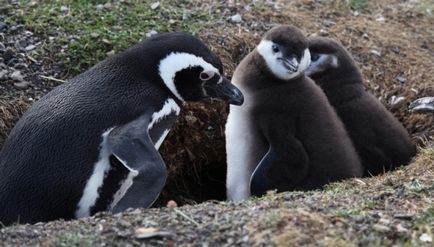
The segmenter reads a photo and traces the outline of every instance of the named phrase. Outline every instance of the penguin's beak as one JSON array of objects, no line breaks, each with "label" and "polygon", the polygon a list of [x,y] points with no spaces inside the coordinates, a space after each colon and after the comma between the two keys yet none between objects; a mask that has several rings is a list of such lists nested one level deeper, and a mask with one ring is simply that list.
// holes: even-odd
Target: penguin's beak
[{"label": "penguin's beak", "polygon": [[229,104],[238,105],[242,105],[244,101],[244,97],[241,91],[236,87],[228,80],[226,78],[222,77],[222,81],[218,83],[206,83],[204,84],[204,88],[208,96],[221,99],[229,103]]}]

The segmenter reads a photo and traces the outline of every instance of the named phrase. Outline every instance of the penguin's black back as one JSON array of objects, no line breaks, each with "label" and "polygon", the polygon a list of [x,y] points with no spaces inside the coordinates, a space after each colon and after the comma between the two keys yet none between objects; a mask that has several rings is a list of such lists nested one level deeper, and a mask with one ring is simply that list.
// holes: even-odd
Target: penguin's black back
[{"label": "penguin's black back", "polygon": [[173,96],[162,82],[158,74],[158,62],[172,51],[187,52],[203,55],[204,59],[215,64],[220,60],[209,53],[205,45],[192,36],[179,33],[158,35],[140,43],[126,51],[105,60],[67,82],[57,87],[39,100],[28,110],[18,122],[7,139],[0,154],[0,221],[6,225],[19,221],[33,223],[41,219],[48,220],[73,218],[87,181],[92,173],[99,154],[102,133],[113,127],[125,124],[144,114],[150,114],[161,109],[165,101]]}]

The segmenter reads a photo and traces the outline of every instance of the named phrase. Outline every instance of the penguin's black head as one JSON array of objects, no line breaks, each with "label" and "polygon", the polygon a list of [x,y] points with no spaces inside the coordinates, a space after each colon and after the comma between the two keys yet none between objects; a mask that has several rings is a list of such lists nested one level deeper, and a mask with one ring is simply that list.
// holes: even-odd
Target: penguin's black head
[{"label": "penguin's black head", "polygon": [[315,80],[324,77],[325,74],[335,77],[348,77],[355,74],[360,74],[357,66],[351,56],[341,44],[337,41],[330,38],[313,36],[309,38],[309,49],[311,53],[311,63],[309,67],[306,71],[306,75],[310,77]]},{"label": "penguin's black head", "polygon": [[158,36],[158,40],[169,52],[163,56],[158,65],[158,71],[161,78],[168,89],[181,101],[198,101],[204,98],[209,97],[219,98],[226,101],[231,104],[241,105],[244,99],[241,91],[232,84],[223,75],[223,67],[219,58],[204,44],[199,40],[191,35],[183,33],[172,33]]},{"label": "penguin's black head", "polygon": [[308,47],[308,41],[307,39],[300,29],[293,26],[288,26],[284,25],[282,26],[278,26],[273,28],[267,32],[257,47],[257,52],[261,55],[270,71],[277,77],[283,80],[289,80],[302,74],[308,68],[310,61],[310,53]]}]

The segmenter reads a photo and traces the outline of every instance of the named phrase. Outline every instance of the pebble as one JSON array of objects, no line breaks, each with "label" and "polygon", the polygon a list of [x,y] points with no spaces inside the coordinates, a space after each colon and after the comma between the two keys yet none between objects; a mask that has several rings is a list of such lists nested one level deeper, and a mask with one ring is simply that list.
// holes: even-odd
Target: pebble
[{"label": "pebble", "polygon": [[401,225],[402,224],[397,224],[396,227],[396,231],[399,233],[407,233],[408,231],[409,230]]},{"label": "pebble", "polygon": [[430,234],[424,233],[418,238],[423,242],[430,243],[433,241],[432,236],[428,235]]},{"label": "pebble", "polygon": [[373,227],[373,229],[377,231],[382,233],[389,232],[391,229],[389,227],[379,224],[374,224]]},{"label": "pebble", "polygon": [[381,56],[381,53],[378,51],[374,49],[370,51],[372,52],[371,53],[379,57]]},{"label": "pebble", "polygon": [[2,31],[7,28],[7,26],[4,22],[0,21],[0,31]]},{"label": "pebble", "polygon": [[97,4],[96,7],[97,10],[103,10],[104,9],[104,5],[102,4]]},{"label": "pebble", "polygon": [[232,16],[231,16],[230,20],[235,23],[239,23],[242,22],[242,18],[240,14],[236,14]]},{"label": "pebble", "polygon": [[14,86],[19,89],[27,89],[29,87],[30,83],[26,81],[21,81],[23,82],[14,83]]},{"label": "pebble", "polygon": [[107,9],[108,10],[112,8],[112,4],[109,2],[108,2],[103,5],[104,9]]},{"label": "pebble", "polygon": [[25,50],[28,51],[34,50],[36,47],[35,45],[27,45],[29,46],[25,47]]},{"label": "pebble", "polygon": [[406,82],[406,78],[401,76],[397,76],[399,77],[396,77],[396,80],[401,83],[405,83]]},{"label": "pebble", "polygon": [[26,40],[27,39],[20,39],[22,40],[17,40],[14,45],[17,50],[21,50],[24,51],[28,44]]},{"label": "pebble", "polygon": [[60,11],[65,12],[69,11],[69,8],[66,6],[61,6]]},{"label": "pebble", "polygon": [[153,36],[154,35],[158,34],[158,32],[154,30],[152,30],[144,35],[148,38]]},{"label": "pebble", "polygon": [[15,53],[13,49],[9,47],[8,47],[3,54],[3,58],[5,62],[9,61],[11,58],[15,56]]},{"label": "pebble", "polygon": [[7,78],[8,71],[6,70],[0,70],[0,81],[3,81],[7,79],[8,77]]},{"label": "pebble", "polygon": [[5,51],[6,47],[5,46],[1,41],[0,44],[0,52],[1,52]]},{"label": "pebble", "polygon": [[20,82],[24,81],[24,77],[22,75],[20,71],[14,71],[10,76],[11,79],[15,81],[20,81]]},{"label": "pebble", "polygon": [[154,10],[159,7],[160,3],[161,2],[155,2],[151,4],[151,9]]}]

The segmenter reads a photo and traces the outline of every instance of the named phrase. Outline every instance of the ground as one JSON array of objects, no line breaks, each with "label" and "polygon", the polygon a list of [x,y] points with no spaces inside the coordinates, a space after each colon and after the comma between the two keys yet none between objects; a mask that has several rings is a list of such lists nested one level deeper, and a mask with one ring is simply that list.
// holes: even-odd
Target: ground
[{"label": "ground", "polygon": [[[270,194],[263,198],[251,200],[238,204],[216,200],[224,200],[224,124],[228,107],[217,101],[186,105],[182,116],[160,150],[169,168],[169,181],[156,205],[161,208],[137,210],[117,215],[102,214],[76,221],[60,221],[30,225],[19,225],[0,229],[0,243],[5,245],[74,246],[115,245],[202,245],[264,245],[375,246],[431,246],[434,235],[434,145],[434,114],[410,112],[408,106],[411,101],[421,97],[434,95],[434,21],[432,0],[407,1],[389,0],[384,1],[348,0],[320,1],[314,0],[278,1],[164,1],[159,2],[143,1],[71,1],[11,1],[0,8],[0,146],[16,121],[29,106],[52,88],[112,54],[122,50],[154,32],[185,31],[193,33],[206,42],[222,59],[226,75],[230,76],[238,62],[253,49],[265,31],[275,24],[293,24],[303,29],[306,33],[332,37],[340,40],[355,58],[363,73],[367,90],[373,93],[405,126],[419,147],[418,155],[408,167],[373,178],[355,179],[331,185],[323,191]],[[169,199],[188,205],[172,209],[164,207]]]}]

